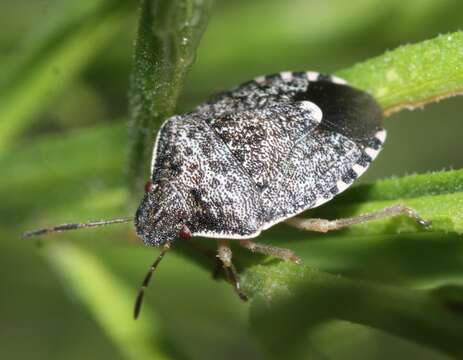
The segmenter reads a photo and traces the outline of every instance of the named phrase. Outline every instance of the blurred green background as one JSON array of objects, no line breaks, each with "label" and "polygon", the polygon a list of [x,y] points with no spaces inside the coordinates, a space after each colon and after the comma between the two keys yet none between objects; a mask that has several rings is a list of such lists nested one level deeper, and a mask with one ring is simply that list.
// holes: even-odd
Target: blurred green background
[{"label": "blurred green background", "polygon": [[[127,215],[126,165],[127,151],[127,96],[137,18],[137,3],[129,1],[98,1],[106,10],[79,17],[43,47],[39,41],[75,14],[86,13],[81,8],[94,6],[88,0],[70,5],[57,0],[4,0],[0,5],[0,85],[11,84],[10,91],[1,92],[0,104],[6,105],[17,88],[37,66],[51,66],[56,88],[44,90],[38,103],[23,117],[14,139],[1,146],[0,159],[0,256],[2,289],[0,299],[0,359],[40,359],[125,358],[108,333],[69,288],[69,284],[51,267],[49,243],[77,241],[135,293],[144,272],[157,251],[140,246],[129,226],[85,231],[78,234],[59,235],[45,241],[42,247],[36,247],[33,242],[20,241],[19,234],[23,230],[57,223]],[[314,70],[330,73],[404,44],[416,42],[459,29],[463,23],[463,2],[456,0],[353,0],[349,2],[338,0],[296,0],[286,1],[264,0],[216,1],[216,5],[179,103],[179,111],[186,111],[212,94],[259,75],[287,70]],[[248,328],[247,305],[242,303],[225,283],[211,280],[210,273],[172,251],[161,266],[148,293],[148,302],[162,340],[162,350],[175,359],[264,359],[268,357]],[[396,114],[386,120],[389,141],[362,181],[412,173],[463,167],[462,121],[463,99],[452,98],[416,111]],[[401,358],[446,359],[443,355],[375,330],[342,322],[332,322],[321,327],[307,336],[307,358],[334,359],[372,359]],[[83,62],[72,75],[59,62],[48,64],[47,54],[81,25],[91,29],[106,21],[103,16],[119,7],[117,19],[107,24],[105,36],[94,51],[85,52],[77,41],[73,61]],[[317,239],[313,245],[317,252],[308,261],[327,271],[349,271],[349,264],[337,267],[324,260],[329,252]],[[371,253],[356,256],[355,271],[367,274]],[[1,125],[17,126],[0,108]],[[436,262],[447,260],[436,250]],[[21,100],[30,105],[27,95]]]}]

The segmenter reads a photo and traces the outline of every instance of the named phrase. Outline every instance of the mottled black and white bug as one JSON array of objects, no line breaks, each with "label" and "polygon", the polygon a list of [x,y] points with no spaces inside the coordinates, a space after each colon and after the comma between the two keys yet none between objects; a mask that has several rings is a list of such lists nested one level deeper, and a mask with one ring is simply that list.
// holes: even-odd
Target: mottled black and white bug
[{"label": "mottled black and white bug", "polygon": [[162,250],[146,277],[136,302],[135,317],[139,312],[143,293],[154,270],[174,240],[200,236],[218,239],[218,254],[228,278],[240,296],[244,298],[231,259],[229,240],[234,239],[249,250],[299,262],[299,258],[289,250],[269,246],[251,241],[263,231],[282,221],[305,230],[324,232],[371,220],[402,214],[411,217],[424,227],[430,225],[412,209],[397,205],[375,212],[345,219],[333,220],[295,218],[298,213],[320,206],[348,188],[365,171],[381,150],[387,134],[382,127],[382,111],[371,95],[347,85],[341,78],[312,72],[283,72],[275,75],[258,77],[230,91],[224,92],[189,113],[168,118],[158,133],[154,147],[150,179],[147,183],[144,196],[134,218],[128,218],[77,224],[66,224],[25,233],[26,237],[52,232],[124,222],[134,221],[137,233],[146,245],[162,246]]}]

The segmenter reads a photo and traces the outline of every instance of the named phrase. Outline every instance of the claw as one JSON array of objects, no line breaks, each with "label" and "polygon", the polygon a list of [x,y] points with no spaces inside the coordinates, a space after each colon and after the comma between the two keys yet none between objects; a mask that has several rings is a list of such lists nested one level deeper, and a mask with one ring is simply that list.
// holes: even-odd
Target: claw
[{"label": "claw", "polygon": [[421,219],[417,219],[416,222],[421,226],[426,229],[427,229],[431,228],[432,224],[432,221],[428,220]]}]

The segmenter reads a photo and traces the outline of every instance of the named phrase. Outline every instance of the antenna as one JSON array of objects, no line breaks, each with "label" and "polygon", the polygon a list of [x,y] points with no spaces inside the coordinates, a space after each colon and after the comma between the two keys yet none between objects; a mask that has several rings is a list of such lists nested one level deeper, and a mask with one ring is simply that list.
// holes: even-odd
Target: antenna
[{"label": "antenna", "polygon": [[56,232],[60,232],[79,229],[84,228],[88,228],[97,227],[115,224],[132,222],[134,221],[133,217],[127,217],[125,218],[119,218],[108,220],[91,221],[86,223],[76,223],[62,224],[55,226],[47,228],[43,228],[25,232],[21,234],[21,238],[25,239],[26,238],[37,236],[44,235]]},{"label": "antenna", "polygon": [[144,293],[145,290],[149,284],[152,275],[163,258],[165,254],[170,248],[170,243],[166,243],[162,248],[160,253],[154,262],[150,267],[146,275],[138,292],[134,308],[134,319],[137,319],[140,313],[142,304],[143,303]]}]

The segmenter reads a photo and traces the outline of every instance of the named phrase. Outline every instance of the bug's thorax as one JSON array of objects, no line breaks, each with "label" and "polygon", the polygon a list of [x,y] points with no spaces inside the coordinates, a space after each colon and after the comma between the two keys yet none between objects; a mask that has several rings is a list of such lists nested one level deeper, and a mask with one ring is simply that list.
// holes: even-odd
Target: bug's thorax
[{"label": "bug's thorax", "polygon": [[189,221],[189,213],[187,205],[175,188],[168,182],[163,182],[159,184],[153,184],[149,181],[145,187],[145,194],[138,208],[135,218],[135,227],[138,235],[146,245],[160,246],[172,242],[178,237],[185,238],[189,235],[189,231],[187,224]]}]

